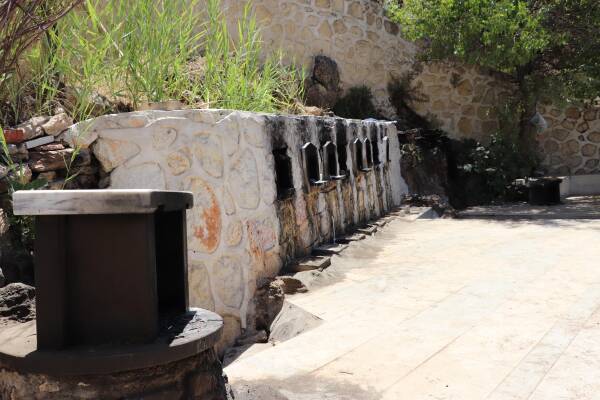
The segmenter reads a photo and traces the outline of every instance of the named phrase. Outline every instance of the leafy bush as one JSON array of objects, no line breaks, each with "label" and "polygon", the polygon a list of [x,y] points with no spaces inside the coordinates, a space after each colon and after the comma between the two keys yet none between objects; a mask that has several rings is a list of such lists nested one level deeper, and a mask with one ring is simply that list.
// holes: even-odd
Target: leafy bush
[{"label": "leafy bush", "polygon": [[490,144],[486,146],[471,139],[452,142],[449,151],[449,160],[453,170],[451,178],[453,185],[453,192],[451,196],[454,204],[458,208],[497,201],[506,201],[512,199],[512,182],[516,179],[530,176],[538,163],[534,156],[525,157],[516,138],[500,134],[492,134]]},{"label": "leafy bush", "polygon": [[346,118],[359,119],[364,119],[373,118],[377,119],[381,117],[376,109],[373,102],[373,95],[370,88],[363,86],[351,87],[346,94],[341,98],[337,102],[332,111],[338,116]]}]

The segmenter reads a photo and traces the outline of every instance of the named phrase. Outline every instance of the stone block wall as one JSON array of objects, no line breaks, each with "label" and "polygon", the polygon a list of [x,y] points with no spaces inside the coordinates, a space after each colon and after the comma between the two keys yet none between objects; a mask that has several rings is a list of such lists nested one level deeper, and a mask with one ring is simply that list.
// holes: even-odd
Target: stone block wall
[{"label": "stone block wall", "polygon": [[[393,110],[389,103],[387,91],[387,84],[393,76],[399,77],[411,69],[415,50],[415,45],[401,38],[399,26],[386,18],[381,0],[252,0],[253,8],[258,22],[262,30],[265,52],[283,50],[289,60],[293,60],[310,70],[314,56],[325,55],[336,61],[339,67],[342,89],[346,90],[354,86],[366,85],[372,90],[378,107],[388,115],[392,116]],[[232,0],[222,0],[224,13],[232,25],[241,17],[246,1]]]},{"label": "stone block wall", "polygon": [[508,103],[515,94],[516,87],[505,76],[487,71],[480,68],[444,63],[433,63],[423,66],[422,73],[418,74],[412,84],[415,94],[423,101],[416,101],[412,103],[415,111],[448,133],[450,137],[459,139],[470,138],[486,143],[490,135],[497,132],[500,126],[498,110]]},{"label": "stone block wall", "polygon": [[600,116],[598,107],[594,106],[582,107],[557,107],[549,105],[541,105],[538,110],[544,117],[548,123],[548,129],[541,133],[538,138],[543,166],[547,169],[550,174],[561,175],[575,175],[600,174]]},{"label": "stone block wall", "polygon": [[[312,247],[331,239],[334,231],[339,236],[356,225],[383,214],[391,207],[399,204],[405,187],[400,174],[400,154],[396,129],[392,123],[352,121],[332,118],[290,117],[215,110],[184,110],[180,111],[151,111],[105,116],[72,127],[66,134],[91,149],[110,178],[110,189],[137,188],[192,191],[195,204],[188,214],[189,284],[191,305],[215,311],[222,315],[225,321],[223,346],[229,345],[245,329],[253,329],[254,295],[259,278],[276,276],[283,265],[292,258],[309,253]],[[346,179],[310,184],[305,168],[310,165],[313,173],[326,176],[323,150],[327,142],[334,143],[348,155],[341,163],[347,174]],[[373,151],[369,157],[382,163],[368,171],[358,171],[355,166],[353,141],[371,139]],[[302,149],[308,142],[315,146],[317,157],[308,159]],[[366,158],[365,145],[360,156]],[[338,161],[336,150],[333,160]]]}]

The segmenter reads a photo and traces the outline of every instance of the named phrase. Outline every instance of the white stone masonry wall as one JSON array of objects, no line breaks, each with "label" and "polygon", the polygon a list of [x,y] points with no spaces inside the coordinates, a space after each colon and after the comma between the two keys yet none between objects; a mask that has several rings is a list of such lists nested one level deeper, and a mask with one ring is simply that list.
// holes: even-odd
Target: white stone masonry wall
[{"label": "white stone masonry wall", "polygon": [[[283,120],[283,135],[294,140],[293,136],[285,133],[287,124],[292,118],[249,113],[212,110],[184,110],[180,111],[149,111],[105,116],[72,127],[65,137],[75,137],[85,146],[90,146],[105,171],[110,174],[110,189],[134,188],[191,191],[194,195],[194,208],[188,211],[189,284],[191,305],[216,311],[225,318],[225,344],[229,344],[246,328],[252,329],[253,298],[258,278],[276,275],[288,257],[280,247],[281,225],[276,210],[276,190],[274,160],[272,153],[272,130],[267,121]],[[385,176],[392,186],[394,194],[391,198],[396,205],[400,202],[401,181],[396,131],[392,124],[384,123],[391,136],[394,161]],[[294,141],[290,142],[290,153],[294,162],[294,179],[301,193],[303,184],[298,175],[298,150]],[[306,130],[315,132],[319,118],[304,117]],[[296,212],[310,214],[310,209],[299,207]],[[308,244],[318,244],[319,235]]]}]

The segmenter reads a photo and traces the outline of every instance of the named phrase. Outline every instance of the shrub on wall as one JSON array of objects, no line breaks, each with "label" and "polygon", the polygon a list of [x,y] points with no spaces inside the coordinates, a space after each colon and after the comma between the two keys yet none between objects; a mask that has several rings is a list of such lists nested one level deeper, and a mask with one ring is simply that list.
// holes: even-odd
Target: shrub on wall
[{"label": "shrub on wall", "polygon": [[373,95],[369,87],[363,86],[351,87],[346,94],[341,98],[337,102],[333,109],[333,111],[337,116],[354,119],[366,119],[370,118],[379,119],[381,118],[380,114],[376,109],[373,102]]}]

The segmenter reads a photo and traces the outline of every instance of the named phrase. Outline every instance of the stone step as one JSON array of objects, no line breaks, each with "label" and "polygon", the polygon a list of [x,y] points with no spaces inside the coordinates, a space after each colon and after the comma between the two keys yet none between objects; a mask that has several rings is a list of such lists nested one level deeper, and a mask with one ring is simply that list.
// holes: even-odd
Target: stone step
[{"label": "stone step", "polygon": [[356,241],[364,240],[366,237],[366,235],[361,233],[357,233],[352,235],[346,236],[336,239],[336,242],[340,243],[345,244]]},{"label": "stone step", "polygon": [[377,232],[378,228],[376,225],[369,225],[366,227],[357,229],[357,232],[367,235],[372,235]]},{"label": "stone step", "polygon": [[331,262],[330,257],[324,256],[315,256],[313,257],[308,257],[297,260],[286,266],[286,270],[290,272],[300,272],[321,269],[321,270],[330,266]]},{"label": "stone step", "polygon": [[388,221],[384,220],[385,219],[382,219],[375,221],[374,224],[381,228],[385,226],[386,224],[387,226]]},{"label": "stone step", "polygon": [[328,245],[324,245],[314,248],[312,252],[313,256],[324,255],[335,255],[340,253],[345,250],[348,246],[349,245],[343,244],[326,244]]}]

